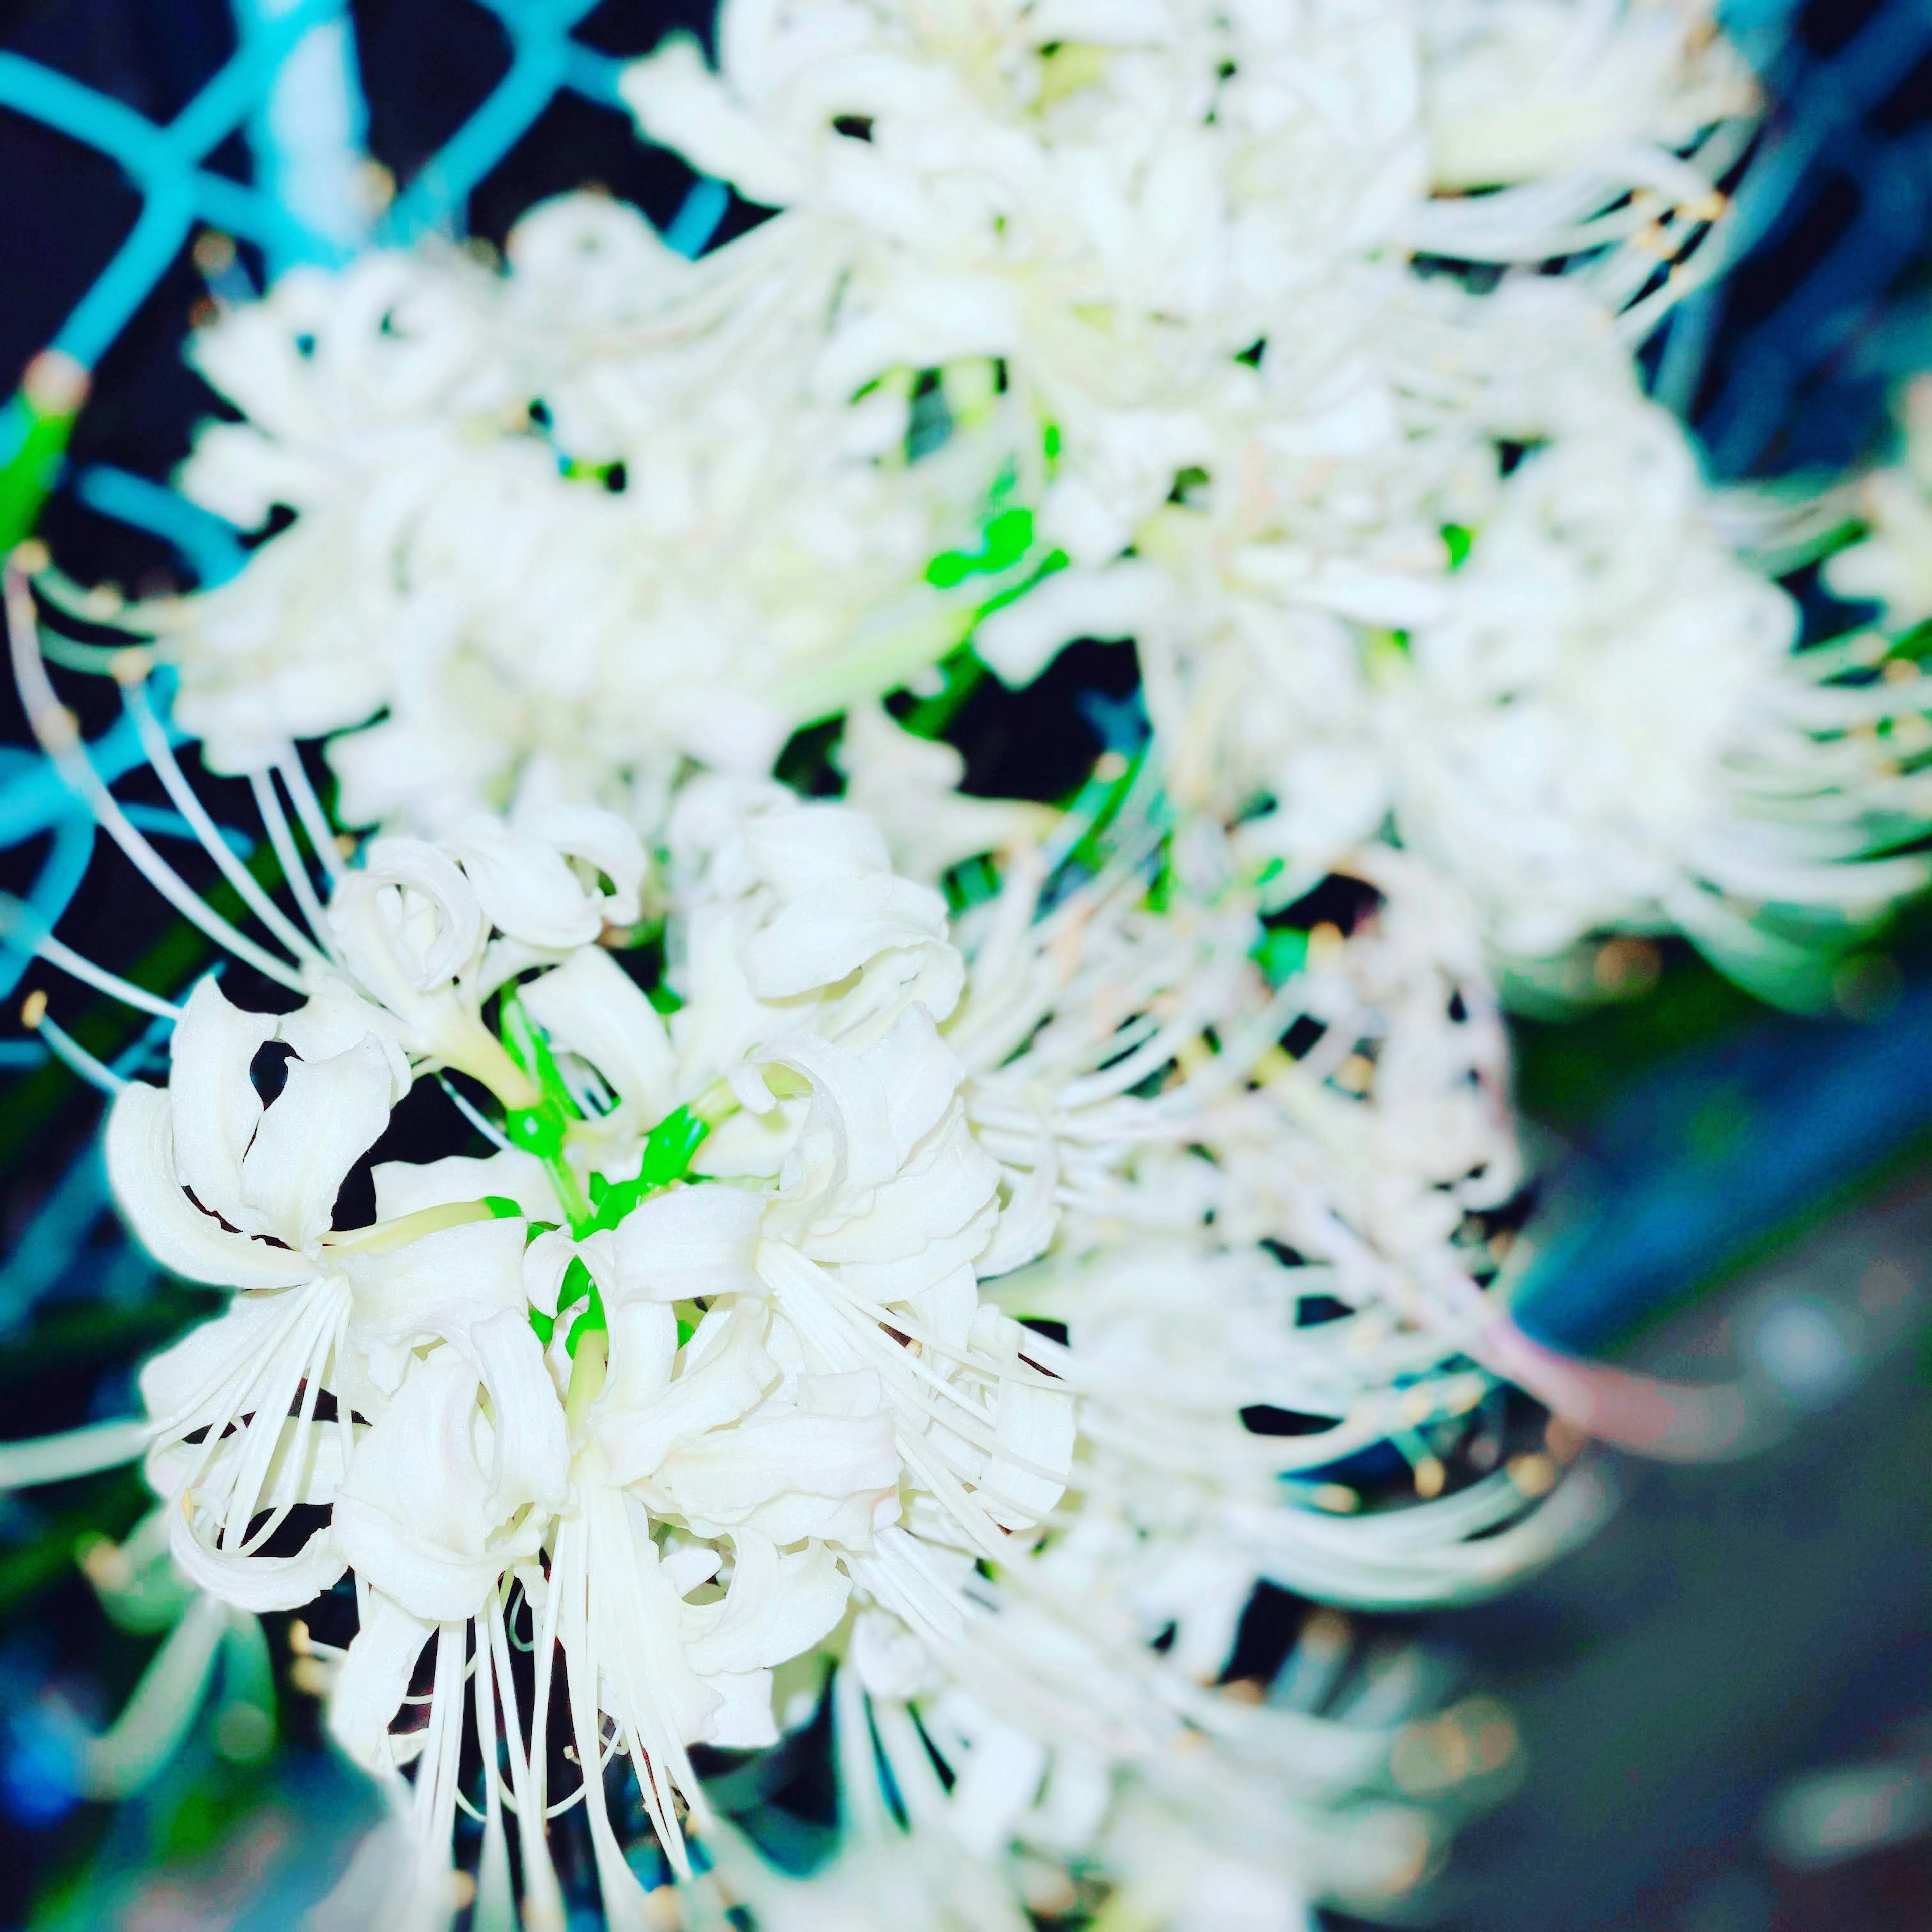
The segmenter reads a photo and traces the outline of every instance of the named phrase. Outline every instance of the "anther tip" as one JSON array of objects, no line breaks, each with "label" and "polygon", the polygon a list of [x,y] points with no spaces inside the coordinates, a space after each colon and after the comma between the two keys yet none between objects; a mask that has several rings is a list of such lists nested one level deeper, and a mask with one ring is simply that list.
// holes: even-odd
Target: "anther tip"
[{"label": "anther tip", "polygon": [[48,1006],[48,997],[44,990],[37,988],[28,994],[21,1006],[21,1021],[28,1031],[38,1030],[45,1018]]},{"label": "anther tip", "polygon": [[58,349],[46,349],[35,355],[28,364],[21,380],[21,392],[32,408],[42,416],[70,416],[77,412],[90,390],[91,380],[86,368],[72,355]]},{"label": "anther tip", "polygon": [[146,682],[152,665],[152,652],[144,646],[132,646],[117,652],[110,661],[108,668],[116,682],[124,688],[135,687]]},{"label": "anther tip", "polygon": [[44,572],[52,566],[51,554],[44,542],[36,538],[26,538],[15,546],[7,560],[10,568],[28,579]]}]

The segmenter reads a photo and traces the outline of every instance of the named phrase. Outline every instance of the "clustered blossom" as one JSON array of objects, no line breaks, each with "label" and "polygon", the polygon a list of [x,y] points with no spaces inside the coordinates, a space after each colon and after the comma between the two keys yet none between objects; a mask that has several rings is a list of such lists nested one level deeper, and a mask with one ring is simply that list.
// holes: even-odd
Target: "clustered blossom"
[{"label": "clustered blossom", "polygon": [[1807,958],[1922,880],[1923,867],[1880,858],[1927,821],[1928,799],[1866,730],[1922,716],[1924,694],[1798,651],[1795,608],[1731,553],[1680,429],[1638,393],[1630,349],[1723,256],[1724,181],[1749,140],[1756,86],[1699,4],[1272,6],[729,3],[721,9],[716,74],[693,40],[674,37],[624,77],[644,132],[778,214],[694,263],[608,196],[566,196],[526,218],[499,274],[451,251],[369,256],[337,278],[304,273],[200,332],[196,358],[247,419],[208,430],[182,478],[191,496],[251,528],[279,505],[296,520],[235,582],[153,614],[184,682],[179,714],[225,767],[250,770],[289,736],[329,736],[347,818],[440,830],[475,804],[562,788],[656,824],[680,758],[756,775],[796,728],[920,680],[964,640],[1008,682],[1026,683],[1071,638],[1131,638],[1178,799],[1249,826],[1290,898],[1359,840],[1388,832],[1429,856],[1475,897],[1493,958],[1526,988],[1559,986],[1578,943],[1603,931],[1684,930],[1730,968],[1787,998],[1808,998]]},{"label": "clustered blossom", "polygon": [[950,650],[965,633],[985,579],[937,587],[924,574],[934,556],[973,548],[1003,488],[998,451],[966,439],[909,465],[906,386],[881,388],[856,404],[800,394],[782,346],[741,304],[757,285],[757,262],[685,260],[623,203],[586,194],[547,205],[518,226],[500,278],[454,250],[368,255],[339,274],[293,272],[259,304],[227,313],[195,338],[195,362],[246,418],[206,430],[179,480],[188,495],[246,528],[280,506],[296,520],[234,581],[152,614],[184,674],[177,713],[220,769],[253,770],[287,738],[332,736],[343,820],[445,830],[467,810],[526,788],[660,786],[682,758],[750,773],[766,770],[794,725],[889,688]]},{"label": "clustered blossom", "polygon": [[[1925,878],[1924,685],[1882,638],[1801,646],[1794,604],[1743,552],[1680,427],[1642,394],[1633,349],[1723,254],[1726,182],[1749,146],[1756,89],[1700,1],[724,0],[713,64],[675,38],[623,76],[641,130],[773,213],[693,261],[608,195],[566,196],[528,214],[496,267],[446,244],[296,272],[197,332],[192,356],[241,416],[203,430],[181,487],[244,529],[290,513],[231,582],[140,608],[154,640],[109,663],[159,781],[266,937],[251,938],[192,892],[92,770],[43,663],[26,579],[8,579],[14,670],[33,728],[122,849],[178,910],[284,997],[278,1012],[211,974],[176,1008],[40,936],[44,957],[175,1022],[166,1083],[120,1083],[106,1130],[115,1193],[155,1258],[231,1298],[142,1372],[142,1420],[0,1456],[0,1480],[140,1454],[161,1508],[88,1568],[111,1610],[140,1599],[172,1628],[142,1696],[178,1713],[165,1736],[128,1720],[90,1746],[93,1789],[128,1789],[179,1741],[218,1652],[258,1660],[264,1614],[291,1612],[333,1736],[394,1801],[334,1904],[340,1923],[554,1932],[594,1893],[608,1923],[1022,1930],[1039,1921],[1290,1932],[1319,1899],[1373,1910],[1430,1868],[1444,1798],[1508,1756],[1508,1723],[1441,1698],[1414,1652],[1354,1664],[1334,1608],[1314,1609],[1258,1664],[1250,1624],[1271,1590],[1322,1606],[1406,1611],[1496,1592],[1588,1532],[1608,1503],[1582,1436],[1683,1455],[1734,1439],[1726,1401],[1564,1360],[1517,1329],[1502,1297],[1526,1186],[1499,994],[1562,992],[1579,945],[1608,932],[1682,931],[1745,980],[1798,999],[1835,943]],[[1109,750],[1069,807],[968,794],[965,756],[937,731],[984,670],[1023,692],[1076,640],[1132,648],[1148,736]],[[837,1844],[809,1875],[782,1875],[706,1782],[715,1754],[798,1749],[817,1730],[832,1755]],[[236,860],[196,800],[143,681],[157,657],[209,770],[248,776],[293,912]],[[1909,544],[1924,493],[1888,481],[1832,580],[1918,621]],[[772,776],[800,727],[837,719],[814,801]],[[469,1152],[400,1159],[427,1106],[466,1122]],[[332,824],[294,746],[326,740]]]},{"label": "clustered blossom", "polygon": [[[335,881],[283,1013],[248,1010],[204,978],[180,1011],[166,1084],[123,1087],[107,1126],[109,1172],[131,1226],[159,1260],[234,1298],[142,1372],[147,1473],[186,1617],[155,1670],[190,1705],[201,1624],[300,1610],[337,1739],[394,1793],[396,1824],[376,1840],[387,1923],[444,1923],[459,1807],[484,1821],[476,1895],[486,1923],[561,1922],[549,1820],[581,1804],[603,1911],[616,1926],[650,1922],[610,1780],[572,1768],[627,1760],[644,1821],[680,1882],[698,1885],[688,1840],[781,1926],[918,1871],[933,1911],[992,1926],[1115,1884],[1182,1924],[1171,1858],[1217,1860],[1226,1894],[1278,1914],[1312,1892],[1369,1903],[1410,1885],[1430,1858],[1430,1828],[1378,1786],[1419,1684],[1352,1712],[1263,1707],[1220,1688],[1258,1583],[1371,1605],[1468,1599],[1548,1558],[1598,1512],[1595,1484],[1472,1467],[1446,1495],[1440,1462],[1419,1448],[1412,1498],[1370,1498],[1320,1472],[1390,1439],[1458,1453],[1502,1386],[1480,1364],[1498,1318],[1465,1270],[1462,1298],[1441,1288],[1478,1212],[1511,1193],[1517,1169],[1500,1079],[1500,1042],[1474,940],[1445,968],[1400,854],[1362,852],[1370,910],[1274,949],[1222,833],[1172,836],[1130,784],[1102,838],[1053,813],[1014,838],[989,892],[954,926],[940,892],[893,871],[881,832],[852,806],[803,803],[778,784],[716,775],[682,785],[654,860],[616,818],[580,806],[472,822],[442,841],[382,838]],[[799,1721],[827,1694],[851,1833],[836,1871],[795,1894],[763,1870],[706,1798],[692,1749],[762,1750]],[[495,1152],[367,1164],[413,1086],[458,1077]],[[660,976],[640,984],[616,953],[648,897],[664,908]],[[345,1177],[363,1166],[375,1218],[335,1226]],[[896,1801],[884,1806],[859,1738],[874,1739]],[[1134,1820],[1153,1813],[1170,1856],[1152,1861]],[[1328,1042],[1283,1049],[1306,1014]],[[1255,1418],[1292,1412],[1304,1432],[1277,1436]],[[466,1796],[476,1753],[502,1771]]]}]

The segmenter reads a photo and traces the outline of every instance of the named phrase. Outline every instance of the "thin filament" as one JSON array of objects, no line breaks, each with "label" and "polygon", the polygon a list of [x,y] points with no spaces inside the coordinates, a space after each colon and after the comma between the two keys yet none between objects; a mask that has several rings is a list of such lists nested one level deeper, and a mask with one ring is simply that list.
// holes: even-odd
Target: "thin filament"
[{"label": "thin filament", "polygon": [[276,760],[275,770],[280,776],[319,860],[332,880],[341,877],[345,869],[341,854],[322,808],[297,754],[292,746]]},{"label": "thin filament", "polygon": [[[44,994],[30,996],[25,1018],[27,1025],[41,1036],[54,1054],[79,1077],[110,1097],[118,1095],[128,1082],[82,1047],[44,1012]],[[37,1000],[42,1004],[38,1012],[33,1010]]]},{"label": "thin filament", "polygon": [[260,814],[278,863],[311,932],[324,951],[334,956],[323,910],[268,773],[250,772],[249,782]]},{"label": "thin filament", "polygon": [[182,1010],[178,1006],[90,961],[41,927],[32,909],[9,896],[0,894],[0,938],[25,939],[36,956],[119,1001],[164,1019],[177,1022]]},{"label": "thin filament", "polygon": [[13,666],[24,707],[35,736],[65,781],[129,859],[170,904],[208,936],[275,982],[298,994],[305,990],[300,974],[235,928],[190,890],[130,822],[82,749],[76,720],[57,700],[38,650],[38,625],[27,579],[10,564],[4,575],[5,610]]},{"label": "thin filament", "polygon": [[257,918],[298,958],[316,957],[316,947],[276,905],[224,839],[183,773],[151,705],[143,683],[130,682],[122,686],[123,703],[135,724],[143,750],[171,799],[222,874]]}]

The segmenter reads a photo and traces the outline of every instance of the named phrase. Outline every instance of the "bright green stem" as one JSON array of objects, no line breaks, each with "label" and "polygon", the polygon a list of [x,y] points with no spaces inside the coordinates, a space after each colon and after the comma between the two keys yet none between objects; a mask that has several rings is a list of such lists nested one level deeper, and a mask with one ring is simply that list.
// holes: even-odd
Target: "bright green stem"
[{"label": "bright green stem", "polygon": [[928,739],[937,738],[948,727],[988,674],[985,664],[968,648],[956,652],[942,662],[946,683],[939,692],[916,704],[902,721],[903,728],[914,735]]},{"label": "bright green stem", "polygon": [[4,554],[31,534],[58,474],[86,385],[85,373],[69,358],[49,351],[34,358],[20,386],[0,412],[0,450],[5,456],[0,465],[0,554]]},{"label": "bright green stem", "polygon": [[504,1045],[517,1065],[537,1084],[540,1097],[534,1107],[508,1110],[505,1130],[512,1144],[536,1156],[544,1164],[576,1239],[592,1231],[595,1217],[578,1178],[563,1155],[568,1128],[581,1115],[562,1080],[547,1040],[512,992],[506,993],[500,1005]]},{"label": "bright green stem", "polygon": [[595,1209],[594,1228],[614,1228],[645,1198],[687,1175],[692,1160],[710,1130],[711,1123],[690,1108],[681,1106],[665,1118],[646,1137],[638,1175],[632,1180],[612,1184],[595,1175],[591,1178],[590,1191]]}]

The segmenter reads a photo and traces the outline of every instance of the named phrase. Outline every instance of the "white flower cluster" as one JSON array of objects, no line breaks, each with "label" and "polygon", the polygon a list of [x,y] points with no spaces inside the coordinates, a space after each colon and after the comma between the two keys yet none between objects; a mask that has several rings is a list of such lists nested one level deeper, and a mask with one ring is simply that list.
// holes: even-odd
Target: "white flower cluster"
[{"label": "white flower cluster", "polygon": [[[1217,1691],[1258,1582],[1370,1606],[1466,1600],[1502,1585],[1589,1524],[1600,1496],[1584,1474],[1536,1508],[1553,1474],[1492,1468],[1445,1495],[1442,1462],[1417,1449],[1418,1504],[1368,1511],[1334,1466],[1388,1442],[1462,1442],[1499,1384],[1482,1366],[1499,1323],[1469,1271],[1472,1216],[1508,1198],[1517,1177],[1497,1029],[1472,941],[1454,968],[1397,854],[1364,854],[1381,910],[1276,988],[1250,957],[1262,928],[1224,848],[1197,840],[1166,911],[1121,856],[1041,909],[1054,862],[1032,845],[952,938],[940,895],[892,872],[881,834],[859,812],[720,776],[685,786],[669,824],[664,980],[656,1004],[598,941],[638,917],[646,858],[620,820],[586,808],[471,825],[440,843],[386,837],[337,884],[289,1012],[248,1011],[203,978],[176,1024],[168,1084],[122,1089],[106,1134],[110,1178],[136,1233],[173,1272],[237,1291],[229,1307],[146,1368],[147,1469],[175,1565],[226,1615],[304,1609],[353,1576],[354,1639],[338,1652],[321,1642],[334,1735],[397,1792],[407,1862],[387,1880],[393,1923],[442,1924],[467,1748],[507,1772],[484,1778],[479,1911],[512,1925],[507,1814],[514,1820],[523,1924],[561,1922],[546,1820],[581,1801],[608,1922],[652,1922],[598,1774],[551,1799],[558,1765],[628,1760],[672,1874],[690,1880],[686,1830],[732,1851],[689,1754],[772,1746],[830,1664],[851,1803],[878,1814],[844,1856],[842,1885],[884,1882],[906,1825],[974,1856],[987,1925],[1072,1887],[1138,1806],[1202,1840],[1287,1818],[1227,1882],[1259,1897],[1399,1890],[1421,1869],[1428,1838],[1406,1808],[1358,1797],[1334,1832],[1305,1809],[1372,1788],[1402,1703],[1323,1718]],[[374,1220],[338,1228],[337,1198],[415,1082],[434,1072],[467,1076],[500,1117],[494,1154],[374,1165]],[[869,1734],[909,1814],[890,1830],[855,1766]],[[1276,1042],[1300,1018],[1322,1036],[1294,1058]]]},{"label": "white flower cluster", "polygon": [[[1548,987],[1590,934],[1678,929],[1741,976],[1795,998],[1825,942],[1924,879],[1924,685],[1868,638],[1799,649],[1794,605],[1733,548],[1682,429],[1642,394],[1632,347],[1721,254],[1725,181],[1748,141],[1754,86],[1694,0],[725,0],[716,68],[676,39],[626,76],[643,130],[776,213],[694,262],[608,196],[568,196],[525,218],[500,272],[448,246],[296,273],[200,332],[195,359],[242,416],[203,432],[182,485],[264,540],[232,583],[142,609],[208,766],[249,776],[290,905],[237,860],[194,795],[130,650],[108,660],[160,782],[271,943],[250,939],[188,890],[89,766],[43,664],[26,581],[10,568],[8,616],[27,715],[108,832],[176,908],[294,1003],[270,1012],[205,978],[177,1010],[40,938],[46,959],[176,1021],[168,1082],[121,1087],[107,1131],[116,1194],[158,1260],[233,1298],[143,1373],[144,1420],[0,1456],[0,1480],[142,1453],[163,1508],[100,1575],[148,1580],[181,1618],[154,1682],[186,1710],[215,1652],[289,1611],[335,1737],[389,1788],[395,1816],[337,1902],[341,1924],[555,1929],[594,1884],[608,1922],[1016,1928],[1053,1922],[1287,1932],[1317,1898],[1372,1906],[1428,1868],[1435,1828],[1417,1806],[1507,1756],[1507,1725],[1458,1709],[1412,1722],[1434,1690],[1413,1656],[1358,1670],[1329,1610],[1255,1660],[1270,1600],[1403,1610],[1497,1590],[1586,1531],[1604,1504],[1582,1434],[1684,1454],[1736,1435],[1724,1403],[1560,1359],[1517,1330],[1496,1297],[1522,1186],[1495,973]],[[1074,640],[1132,640],[1150,738],[1108,754],[1068,809],[965,795],[965,760],[895,693],[950,709],[982,667],[1021,688]],[[781,1878],[706,1786],[727,1752],[780,1767],[822,1716],[840,1793],[837,1849],[808,1878]],[[800,727],[842,716],[829,802],[806,802],[770,774]],[[436,1088],[494,1151],[412,1159]],[[96,1751],[104,1790],[164,1752],[130,1718]],[[1907,602],[1876,537],[1834,568]],[[339,845],[292,741],[331,760]]]},{"label": "white flower cluster", "polygon": [[1072,638],[1132,638],[1178,798],[1250,825],[1291,899],[1359,839],[1390,831],[1465,884],[1496,958],[1534,984],[1592,932],[1678,929],[1769,990],[1804,998],[1808,953],[1924,879],[1918,863],[1869,863],[1932,818],[1932,802],[1870,735],[1926,709],[1923,694],[1796,646],[1796,610],[1726,545],[1681,430],[1640,394],[1630,349],[1722,256],[1723,179],[1748,140],[1755,87],[1696,0],[1293,6],[989,0],[727,0],[716,75],[690,39],[670,40],[625,78],[644,130],[778,214],[693,264],[608,197],[566,198],[524,222],[501,276],[449,253],[370,256],[336,279],[303,274],[202,332],[196,360],[247,418],[207,431],[182,478],[190,495],[251,527],[278,506],[296,516],[236,583],[154,614],[184,677],[181,716],[227,767],[248,770],[287,736],[333,734],[344,818],[434,830],[532,782],[652,815],[677,759],[760,772],[794,728],[911,682],[965,639],[1008,682],[1027,682]]}]

